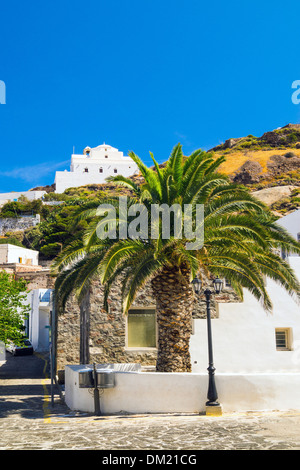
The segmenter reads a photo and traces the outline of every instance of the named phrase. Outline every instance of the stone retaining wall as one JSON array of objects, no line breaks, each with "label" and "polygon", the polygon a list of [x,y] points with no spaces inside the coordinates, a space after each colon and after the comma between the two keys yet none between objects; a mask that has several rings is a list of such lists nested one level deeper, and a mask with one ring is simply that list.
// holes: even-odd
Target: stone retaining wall
[{"label": "stone retaining wall", "polygon": [[30,216],[26,217],[10,218],[0,218],[0,235],[2,236],[6,234],[8,232],[12,232],[23,231],[30,228],[34,227],[40,223],[40,216],[38,213],[37,215],[32,217]]}]

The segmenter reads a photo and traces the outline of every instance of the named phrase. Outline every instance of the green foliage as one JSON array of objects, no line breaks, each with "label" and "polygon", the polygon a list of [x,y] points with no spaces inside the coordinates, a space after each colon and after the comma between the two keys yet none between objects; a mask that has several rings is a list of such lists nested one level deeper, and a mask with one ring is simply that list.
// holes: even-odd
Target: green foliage
[{"label": "green foliage", "polygon": [[295,188],[291,193],[290,197],[286,197],[281,199],[277,201],[271,205],[271,210],[274,211],[281,213],[283,215],[298,209],[300,206],[300,188]]},{"label": "green foliage", "polygon": [[286,158],[292,158],[297,157],[297,156],[294,152],[290,151],[288,152],[284,155]]},{"label": "green foliage", "polygon": [[[180,296],[180,309],[190,315],[193,300],[190,282],[195,275],[211,278],[218,276],[228,279],[238,296],[242,299],[245,287],[261,302],[267,311],[272,309],[271,301],[265,287],[265,276],[275,280],[291,294],[296,294],[300,299],[300,284],[290,266],[276,254],[274,248],[300,254],[300,245],[282,228],[274,223],[274,217],[265,205],[253,197],[245,187],[232,184],[228,177],[218,173],[218,168],[224,161],[224,157],[216,157],[199,149],[184,160],[181,145],[177,144],[165,165],[162,169],[151,154],[155,169],[147,168],[134,152],[129,154],[138,166],[145,183],[137,185],[129,178],[118,176],[110,180],[132,190],[133,196],[127,199],[127,217],[125,221],[123,212],[119,213],[119,201],[113,200],[107,201],[114,209],[111,214],[99,215],[99,201],[83,208],[77,218],[89,222],[82,239],[75,239],[61,251],[51,266],[56,277],[55,288],[55,303],[58,312],[62,312],[70,295],[74,292],[80,304],[88,292],[94,279],[100,280],[104,288],[104,307],[108,310],[109,296],[116,277],[122,274],[122,305],[125,315],[140,289],[149,281],[161,286],[161,291],[153,289],[157,304],[159,342],[157,365],[158,370],[173,371],[190,371],[190,360],[186,353],[189,348],[189,330],[185,330],[184,316],[178,315],[178,291],[168,281],[170,272],[175,273],[177,282],[182,285]],[[123,238],[120,233],[120,226],[124,231],[124,221],[128,227],[132,220],[129,210],[137,203],[142,203],[147,210],[148,233],[151,233],[151,209],[154,204],[171,206],[175,204],[180,205],[184,225],[186,204],[195,214],[198,203],[204,206],[204,246],[192,249],[187,249],[187,242],[194,241],[189,239],[181,225],[183,237],[174,236],[174,218],[170,224],[170,236],[164,239],[161,222],[157,222],[158,233],[156,237]],[[116,223],[116,237],[99,237],[99,230]],[[176,332],[176,338],[181,345],[175,352],[172,330]],[[169,314],[176,318],[172,327],[165,317]],[[171,356],[175,357],[173,365]]]},{"label": "green foliage", "polygon": [[23,215],[40,214],[42,213],[43,205],[42,201],[40,200],[29,201],[25,198],[21,198],[17,201],[9,202],[3,205],[0,211],[0,218],[7,218],[12,217],[16,218]]},{"label": "green foliage", "polygon": [[4,271],[0,271],[0,340],[6,345],[11,341],[17,345],[19,345],[24,335],[24,320],[29,316],[30,306],[25,304],[26,299],[27,283],[23,280],[15,280],[11,275]]},{"label": "green foliage", "polygon": [[13,236],[8,236],[10,237],[0,238],[0,244],[9,244],[17,246],[23,247],[23,245],[18,238]]},{"label": "green foliage", "polygon": [[41,253],[47,258],[53,258],[60,253],[60,252],[62,248],[62,243],[56,242],[52,243],[49,243],[45,245],[40,248]]},{"label": "green foliage", "polygon": [[[76,188],[69,188],[62,194],[52,192],[44,195],[43,200],[54,204],[44,205],[42,200],[32,201],[28,201],[25,197],[21,197],[18,201],[7,202],[0,210],[0,218],[6,218],[11,217],[16,218],[25,215],[31,215],[40,214],[41,218],[41,223],[37,226],[22,232],[22,236],[17,236],[10,234],[0,241],[0,243],[9,243],[40,251],[38,252],[46,259],[53,259],[59,254],[64,246],[72,242],[73,240],[80,239],[88,225],[86,220],[77,221],[77,215],[80,210],[87,205],[94,202],[99,203],[111,195],[118,196],[124,192],[118,185],[110,183],[111,184],[93,185]],[[54,203],[62,202],[58,205]]]},{"label": "green foliage", "polygon": [[[64,304],[71,292],[75,291],[80,302],[86,293],[93,278],[99,278],[104,286],[106,300],[116,275],[126,272],[122,291],[124,312],[127,312],[138,291],[146,281],[168,267],[180,270],[188,270],[191,276],[206,274],[210,276],[220,276],[228,278],[236,292],[242,299],[242,289],[247,288],[264,306],[268,311],[272,308],[270,299],[265,287],[265,276],[272,278],[282,285],[288,292],[300,295],[299,283],[289,265],[274,253],[274,249],[283,249],[300,253],[300,246],[288,233],[274,222],[274,216],[265,205],[251,196],[250,192],[243,187],[231,183],[228,177],[216,172],[224,160],[223,156],[217,159],[210,153],[203,152],[200,148],[184,160],[181,146],[177,145],[173,150],[164,168],[160,168],[152,155],[155,170],[146,167],[136,154],[131,151],[130,156],[138,166],[144,180],[143,185],[137,186],[130,179],[119,176],[111,179],[120,185],[130,187],[135,197],[128,200],[128,208],[137,202],[142,202],[147,208],[149,217],[151,204],[179,204],[183,210],[185,204],[190,204],[195,211],[196,204],[204,204],[204,219],[205,235],[203,248],[191,251],[186,248],[187,239],[171,237],[165,240],[160,231],[157,239],[98,239],[96,230],[103,225],[103,217],[97,216],[97,205],[85,214],[93,217],[83,238],[65,247],[55,261],[53,269],[58,276],[56,281],[57,305],[63,308]],[[117,224],[121,222],[116,204]]]},{"label": "green foliage", "polygon": [[77,239],[80,239],[88,225],[86,220],[77,221],[76,219],[78,212],[88,203],[86,199],[82,198],[75,198],[71,197],[60,206],[54,206],[49,210],[47,218],[42,220],[40,224],[37,226],[25,231],[23,243],[26,247],[39,251],[46,259],[52,259],[59,254],[64,246]]},{"label": "green foliage", "polygon": [[64,193],[57,193],[51,192],[49,193],[48,193],[43,196],[43,200],[47,202],[54,201],[65,201],[71,198],[66,194]]}]

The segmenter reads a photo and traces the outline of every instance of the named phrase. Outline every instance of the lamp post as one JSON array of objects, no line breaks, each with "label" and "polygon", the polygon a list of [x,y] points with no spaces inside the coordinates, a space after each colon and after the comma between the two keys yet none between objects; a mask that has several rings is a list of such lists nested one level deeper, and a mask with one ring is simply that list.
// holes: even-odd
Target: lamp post
[{"label": "lamp post", "polygon": [[[208,355],[209,365],[208,367],[209,381],[206,406],[209,407],[221,407],[218,401],[218,396],[215,381],[215,369],[213,359],[212,335],[211,324],[211,308],[210,310],[212,291],[207,288],[203,291],[206,299],[207,321],[208,347]],[[192,282],[195,294],[199,296],[201,292],[202,283],[201,279],[196,277]],[[214,290],[217,295],[221,292],[223,283],[221,279],[217,278],[213,280]]]}]

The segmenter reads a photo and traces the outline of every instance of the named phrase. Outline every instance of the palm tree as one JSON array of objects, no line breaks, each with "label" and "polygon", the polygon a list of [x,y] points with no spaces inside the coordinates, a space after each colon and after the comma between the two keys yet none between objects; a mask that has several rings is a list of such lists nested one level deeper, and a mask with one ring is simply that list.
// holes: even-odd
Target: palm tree
[{"label": "palm tree", "polygon": [[[155,239],[139,237],[125,239],[120,237],[120,229],[124,220],[118,209],[118,200],[109,201],[116,211],[117,229],[116,238],[98,238],[99,230],[111,224],[109,216],[104,217],[97,212],[98,202],[81,213],[80,217],[91,221],[83,238],[66,247],[57,258],[53,267],[57,274],[56,295],[58,308],[63,308],[71,292],[75,291],[80,303],[94,278],[98,278],[105,287],[104,305],[107,306],[107,299],[116,276],[123,275],[122,300],[124,315],[128,311],[137,293],[147,282],[151,283],[157,307],[158,341],[157,371],[182,372],[191,370],[189,345],[194,297],[191,286],[191,280],[196,275],[226,277],[242,301],[244,288],[248,289],[263,305],[266,310],[271,310],[272,304],[265,287],[265,276],[272,278],[285,288],[291,295],[300,296],[299,282],[288,264],[275,251],[279,249],[300,253],[300,245],[282,228],[274,222],[274,217],[263,203],[255,199],[246,188],[231,183],[228,177],[217,171],[224,158],[214,158],[213,154],[198,149],[188,157],[183,157],[182,148],[179,143],[172,151],[168,160],[164,166],[159,166],[151,153],[155,168],[147,168],[133,151],[129,154],[138,166],[144,182],[138,186],[132,179],[121,176],[111,178],[114,182],[131,189],[133,196],[127,199],[127,210],[137,203],[142,203],[147,208],[148,222],[150,227],[150,208],[155,204],[177,205],[182,209],[191,207],[193,216],[200,204],[204,207],[204,245],[195,249],[187,249],[188,238],[184,235],[180,238],[175,235],[175,221],[172,219],[170,237],[164,238],[162,232],[162,224],[158,223],[158,235]],[[130,217],[126,222],[128,226],[134,218]]]}]

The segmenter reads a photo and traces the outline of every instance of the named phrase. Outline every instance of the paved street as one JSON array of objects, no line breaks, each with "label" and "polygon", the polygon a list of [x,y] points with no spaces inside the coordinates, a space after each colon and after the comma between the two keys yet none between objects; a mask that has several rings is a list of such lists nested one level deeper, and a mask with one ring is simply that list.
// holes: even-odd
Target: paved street
[{"label": "paved street", "polygon": [[[52,408],[50,392],[50,381],[48,377],[47,360],[34,356],[25,358],[9,358],[8,364],[0,368],[0,450],[76,450],[131,451],[135,450],[152,451],[183,451],[214,450],[300,450],[300,412],[246,413],[224,415],[218,418],[195,414],[157,415],[144,415],[130,416],[126,415],[96,416],[69,410],[57,394]],[[28,377],[30,371],[32,376]]]}]

